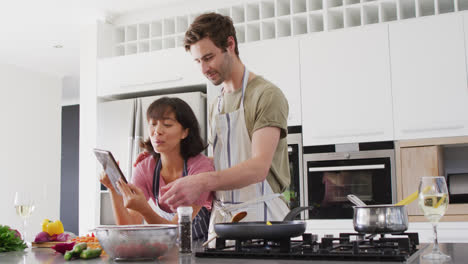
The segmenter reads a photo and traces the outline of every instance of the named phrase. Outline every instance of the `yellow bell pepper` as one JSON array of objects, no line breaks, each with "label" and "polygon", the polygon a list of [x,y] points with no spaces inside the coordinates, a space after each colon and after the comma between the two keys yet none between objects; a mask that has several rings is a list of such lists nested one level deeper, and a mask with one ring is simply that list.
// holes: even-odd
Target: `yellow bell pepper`
[{"label": "yellow bell pepper", "polygon": [[53,222],[52,221],[48,219],[44,219],[42,223],[42,231],[45,232],[46,232],[51,236],[60,234],[64,232],[64,228],[62,222],[59,220],[57,220]]}]

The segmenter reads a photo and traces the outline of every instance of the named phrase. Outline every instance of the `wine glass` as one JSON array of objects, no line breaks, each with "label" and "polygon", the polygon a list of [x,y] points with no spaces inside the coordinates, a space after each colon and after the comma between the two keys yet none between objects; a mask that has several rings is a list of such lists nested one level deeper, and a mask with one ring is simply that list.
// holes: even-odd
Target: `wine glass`
[{"label": "wine glass", "polygon": [[437,233],[437,225],[439,221],[445,213],[447,209],[449,201],[448,191],[445,179],[443,176],[432,176],[434,177],[425,176],[420,178],[419,190],[419,205],[425,216],[432,224],[434,235],[434,244],[432,252],[423,256],[424,259],[441,260],[450,259],[450,256],[443,254],[439,249]]},{"label": "wine glass", "polygon": [[14,204],[17,215],[21,217],[23,221],[23,225],[22,236],[24,241],[26,242],[26,232],[27,220],[30,216],[34,210],[35,207],[34,200],[31,193],[30,192],[22,191],[17,191],[16,193],[15,191]]}]

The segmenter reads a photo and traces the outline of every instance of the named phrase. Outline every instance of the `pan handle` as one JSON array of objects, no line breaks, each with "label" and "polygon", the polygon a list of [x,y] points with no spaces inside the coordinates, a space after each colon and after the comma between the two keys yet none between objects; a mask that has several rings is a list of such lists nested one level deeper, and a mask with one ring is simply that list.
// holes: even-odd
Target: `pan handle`
[{"label": "pan handle", "polygon": [[305,210],[311,210],[315,209],[315,206],[309,206],[305,207],[298,207],[293,209],[284,217],[283,221],[293,221],[296,216],[301,212]]}]

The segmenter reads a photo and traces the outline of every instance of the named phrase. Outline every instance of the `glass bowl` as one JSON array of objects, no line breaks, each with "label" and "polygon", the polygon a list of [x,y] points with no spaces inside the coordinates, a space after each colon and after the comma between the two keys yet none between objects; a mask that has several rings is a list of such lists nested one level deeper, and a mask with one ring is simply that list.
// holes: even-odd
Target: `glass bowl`
[{"label": "glass bowl", "polygon": [[155,224],[153,225],[113,225],[99,226],[92,231],[95,233],[104,251],[113,259],[129,259],[133,260],[140,259],[154,259],[164,255],[176,244],[178,230],[176,225]]}]

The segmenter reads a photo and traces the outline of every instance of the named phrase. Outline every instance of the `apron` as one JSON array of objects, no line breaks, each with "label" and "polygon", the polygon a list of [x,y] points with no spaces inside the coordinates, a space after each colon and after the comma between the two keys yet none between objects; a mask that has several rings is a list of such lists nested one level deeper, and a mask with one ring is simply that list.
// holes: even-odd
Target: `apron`
[{"label": "apron", "polygon": [[[214,228],[214,224],[222,222],[229,222],[232,216],[241,211],[246,211],[247,215],[244,221],[282,221],[289,211],[288,207],[280,197],[281,194],[274,193],[266,179],[264,181],[247,186],[240,189],[225,191],[217,191],[215,195],[209,230],[209,239],[215,235]],[[222,92],[218,99],[217,107],[218,113],[212,117],[212,135],[214,136],[213,147],[213,152],[215,167],[216,171],[227,169],[251,158],[251,140],[246,127],[244,112],[244,95],[248,80],[249,72],[245,67],[242,85],[242,92],[241,103],[239,109],[229,113],[224,114],[220,114],[222,107],[221,105],[223,97]],[[211,241],[209,247],[215,247],[215,241]]]},{"label": "apron", "polygon": [[[210,217],[210,213],[206,207],[202,207],[192,222],[192,236],[194,240],[206,240],[207,236],[209,221]],[[159,207],[159,187],[161,164],[160,159],[159,159],[154,171],[153,178],[153,191],[156,203],[150,198],[148,202],[154,211],[160,216],[168,220],[171,220],[175,217],[176,213],[167,212],[163,209]],[[188,162],[184,161],[183,175],[181,176],[183,177],[187,176],[187,163]]]}]

